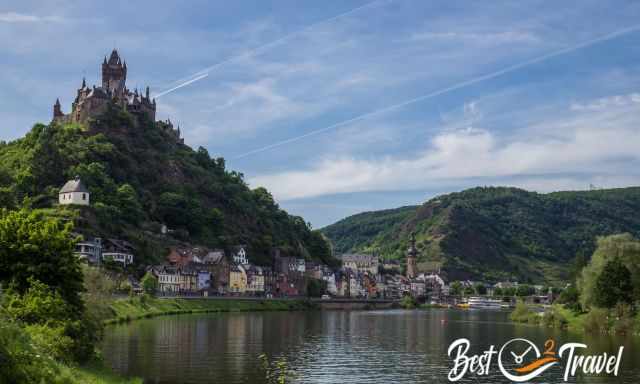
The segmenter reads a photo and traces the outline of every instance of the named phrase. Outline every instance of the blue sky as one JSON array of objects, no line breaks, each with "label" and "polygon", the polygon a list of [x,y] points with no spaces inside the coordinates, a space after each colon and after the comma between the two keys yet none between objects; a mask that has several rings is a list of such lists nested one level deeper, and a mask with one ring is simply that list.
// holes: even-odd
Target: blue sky
[{"label": "blue sky", "polygon": [[[99,83],[98,70],[102,59],[115,45],[129,65],[128,87],[149,85],[155,95],[188,81],[201,70],[214,66],[205,77],[158,98],[158,116],[180,123],[187,145],[206,147],[213,156],[224,156],[230,168],[244,173],[249,185],[268,187],[282,207],[320,227],[353,213],[420,203],[438,194],[480,185],[507,185],[542,191],[640,185],[640,3],[632,1],[500,2],[389,0],[373,1],[285,1],[94,2],[28,1],[0,4],[0,41],[4,49],[0,59],[0,90],[1,140],[20,138],[37,121],[48,122],[56,96],[67,111],[84,74],[90,84]],[[395,108],[386,108],[433,93],[437,95]],[[538,60],[563,49],[568,52]]]}]

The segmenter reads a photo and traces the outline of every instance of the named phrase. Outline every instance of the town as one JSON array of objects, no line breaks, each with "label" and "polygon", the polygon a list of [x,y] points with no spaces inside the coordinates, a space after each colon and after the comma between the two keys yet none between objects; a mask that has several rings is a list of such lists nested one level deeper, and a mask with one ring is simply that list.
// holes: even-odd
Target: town
[{"label": "town", "polygon": [[[171,247],[164,264],[147,266],[145,270],[157,280],[156,294],[160,296],[235,296],[272,298],[313,296],[360,299],[385,299],[398,300],[408,295],[419,302],[437,305],[458,305],[464,303],[463,296],[485,296],[506,297],[505,305],[515,303],[515,296],[526,297],[535,303],[549,303],[553,293],[541,285],[531,286],[510,282],[487,283],[466,280],[447,283],[441,274],[436,271],[428,273],[418,273],[417,268],[418,251],[413,237],[406,254],[406,273],[402,273],[401,263],[397,260],[382,260],[375,255],[359,254],[345,254],[337,256],[342,263],[340,268],[334,269],[318,262],[282,255],[278,248],[272,250],[272,264],[267,266],[254,265],[249,261],[248,246],[238,245],[229,250],[190,246]],[[135,250],[132,244],[124,240],[89,237],[78,242],[76,246],[76,255],[90,265],[119,264],[124,272],[135,261]],[[59,205],[90,205],[90,192],[78,177],[66,183],[59,193]],[[143,288],[139,281],[130,276],[129,283],[133,292],[142,294]],[[172,231],[163,226],[159,235],[166,236]]]}]

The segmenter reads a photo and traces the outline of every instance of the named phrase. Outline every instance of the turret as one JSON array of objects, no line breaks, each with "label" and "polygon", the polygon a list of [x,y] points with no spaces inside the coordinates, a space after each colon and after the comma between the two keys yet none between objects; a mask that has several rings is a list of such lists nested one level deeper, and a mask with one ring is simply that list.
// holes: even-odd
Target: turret
[{"label": "turret", "polygon": [[82,84],[81,88],[84,89],[86,86],[86,81],[84,77],[83,76]]},{"label": "turret", "polygon": [[61,109],[61,105],[58,98],[57,98],[55,103],[53,107],[53,119],[56,120],[56,118],[64,117],[64,114]]},{"label": "turret", "polygon": [[122,93],[125,89],[127,71],[126,64],[123,65],[118,52],[114,49],[111,54],[109,60],[105,60],[102,65],[102,87],[106,90],[108,90],[114,93]]}]

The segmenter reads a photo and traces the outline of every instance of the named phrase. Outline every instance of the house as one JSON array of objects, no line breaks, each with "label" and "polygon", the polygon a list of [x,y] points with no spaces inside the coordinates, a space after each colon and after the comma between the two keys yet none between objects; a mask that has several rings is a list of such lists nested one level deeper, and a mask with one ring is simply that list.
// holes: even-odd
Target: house
[{"label": "house", "polygon": [[184,293],[191,292],[196,292],[198,289],[198,273],[196,269],[192,266],[188,266],[178,269],[179,281],[179,290]]},{"label": "house", "polygon": [[90,203],[90,195],[89,191],[86,187],[81,181],[79,176],[76,176],[73,180],[69,180],[59,191],[59,205],[81,205],[88,206]]},{"label": "house", "polygon": [[379,259],[376,257],[371,255],[357,254],[345,254],[341,256],[341,258],[343,264],[343,268],[348,269],[355,272],[364,273],[368,273],[372,275],[377,275],[379,267]]},{"label": "house", "polygon": [[161,266],[153,269],[152,268],[152,272],[156,277],[158,281],[158,291],[163,293],[167,293],[174,294],[180,292],[180,279],[177,267],[169,266]]},{"label": "house", "polygon": [[349,297],[361,297],[365,296],[365,293],[362,280],[362,275],[356,274],[354,273],[349,275]]},{"label": "house", "polygon": [[233,258],[233,262],[236,264],[241,265],[245,265],[249,264],[245,245],[241,245],[234,247],[232,251]]},{"label": "house", "polygon": [[212,276],[210,272],[206,270],[198,270],[197,275],[197,290],[200,291],[206,291],[208,292],[211,287],[211,276]]},{"label": "house", "polygon": [[276,287],[275,291],[276,295],[281,296],[297,296],[301,293],[298,289],[295,278],[291,278],[291,275],[284,273],[278,273],[276,279]]},{"label": "house", "polygon": [[230,266],[229,281],[229,292],[236,293],[245,293],[247,289],[247,277],[246,272],[242,265],[234,265],[236,264]]},{"label": "house", "polygon": [[323,275],[322,279],[326,282],[327,286],[327,292],[331,294],[332,295],[338,295],[338,289],[336,283],[336,276],[333,272],[329,271],[328,272],[324,272]]},{"label": "house", "polygon": [[250,265],[246,268],[247,280],[247,292],[251,294],[258,295],[264,294],[265,288],[265,277],[262,268],[258,266]]},{"label": "house", "polygon": [[223,251],[221,250],[214,250],[207,253],[207,255],[203,257],[202,261],[206,269],[211,273],[214,284],[212,288],[220,294],[224,294],[228,290],[230,274],[230,264]]},{"label": "house", "polygon": [[426,289],[426,285],[424,281],[419,279],[414,279],[410,280],[410,294],[414,297],[424,297],[425,295]]},{"label": "house", "polygon": [[102,242],[101,238],[88,238],[85,240],[83,240],[77,243],[75,247],[75,255],[82,260],[87,262],[91,264],[97,264],[101,262],[102,256]]},{"label": "house", "polygon": [[393,274],[396,273],[400,273],[401,271],[401,266],[399,261],[397,260],[393,260],[385,259],[383,262],[382,267],[384,272]]},{"label": "house", "polygon": [[276,275],[271,268],[267,267],[263,267],[264,283],[264,291],[265,295],[273,295],[276,289]]},{"label": "house", "polygon": [[126,267],[134,262],[134,254],[133,256],[134,249],[133,245],[128,242],[123,240],[113,239],[107,239],[103,242],[102,257],[103,260],[112,260],[121,263]]}]

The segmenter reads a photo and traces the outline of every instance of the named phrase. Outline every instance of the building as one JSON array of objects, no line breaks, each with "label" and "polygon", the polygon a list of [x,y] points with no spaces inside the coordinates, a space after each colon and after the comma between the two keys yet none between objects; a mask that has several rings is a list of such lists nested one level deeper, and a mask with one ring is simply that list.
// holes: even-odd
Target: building
[{"label": "building", "polygon": [[415,238],[415,234],[412,234],[411,236],[409,249],[407,251],[407,262],[406,277],[411,280],[416,278],[418,273],[417,268],[417,257],[418,253],[415,245],[416,241]]},{"label": "building", "polygon": [[211,274],[209,271],[203,270],[199,270],[197,273],[197,290],[200,291],[209,291],[211,287]]},{"label": "building", "polygon": [[376,256],[361,254],[345,254],[341,256],[343,268],[356,272],[361,273],[368,273],[371,275],[377,275],[379,272],[379,260]]},{"label": "building", "polygon": [[188,266],[178,269],[179,284],[179,289],[181,293],[196,292],[198,289],[198,271],[192,266]]},{"label": "building", "polygon": [[234,248],[232,252],[233,258],[234,263],[240,265],[245,265],[249,264],[249,263],[246,250],[246,246],[242,245],[234,247]]},{"label": "building", "polygon": [[83,240],[77,243],[75,247],[75,254],[82,260],[87,262],[91,264],[97,264],[101,262],[102,256],[102,242],[101,238],[88,238],[87,240]]},{"label": "building", "polygon": [[86,206],[90,205],[90,195],[89,191],[86,187],[81,181],[79,176],[76,176],[73,180],[69,180],[59,191],[59,205],[82,205]]},{"label": "building", "polygon": [[177,294],[180,290],[180,278],[179,273],[177,268],[172,266],[160,266],[162,267],[153,268],[152,272],[156,277],[158,281],[158,291],[159,291],[165,294]]},{"label": "building", "polygon": [[229,284],[229,292],[234,293],[239,293],[244,294],[247,289],[247,277],[245,269],[240,265],[230,265]]},{"label": "building", "polygon": [[246,268],[247,280],[247,292],[251,294],[258,295],[264,294],[265,290],[265,278],[263,268],[258,266],[250,265]]},{"label": "building", "polygon": [[214,250],[207,253],[207,255],[203,257],[203,262],[205,269],[211,273],[213,282],[212,288],[219,294],[224,294],[229,289],[230,268],[230,264],[223,250]]},{"label": "building", "polygon": [[123,240],[113,239],[107,239],[103,242],[102,257],[103,260],[112,260],[121,263],[126,267],[134,262],[134,249],[133,245],[128,242]]},{"label": "building", "polygon": [[149,90],[147,86],[144,94],[136,89],[133,92],[126,87],[127,71],[127,64],[120,57],[115,48],[107,61],[106,55],[102,64],[102,86],[88,87],[84,78],[72,105],[72,111],[68,114],[64,114],[58,98],[53,107],[53,121],[64,123],[86,123],[91,119],[99,116],[109,109],[109,105],[118,106],[133,114],[139,115],[146,114],[150,120],[155,121],[156,107],[155,99],[150,99]]}]

